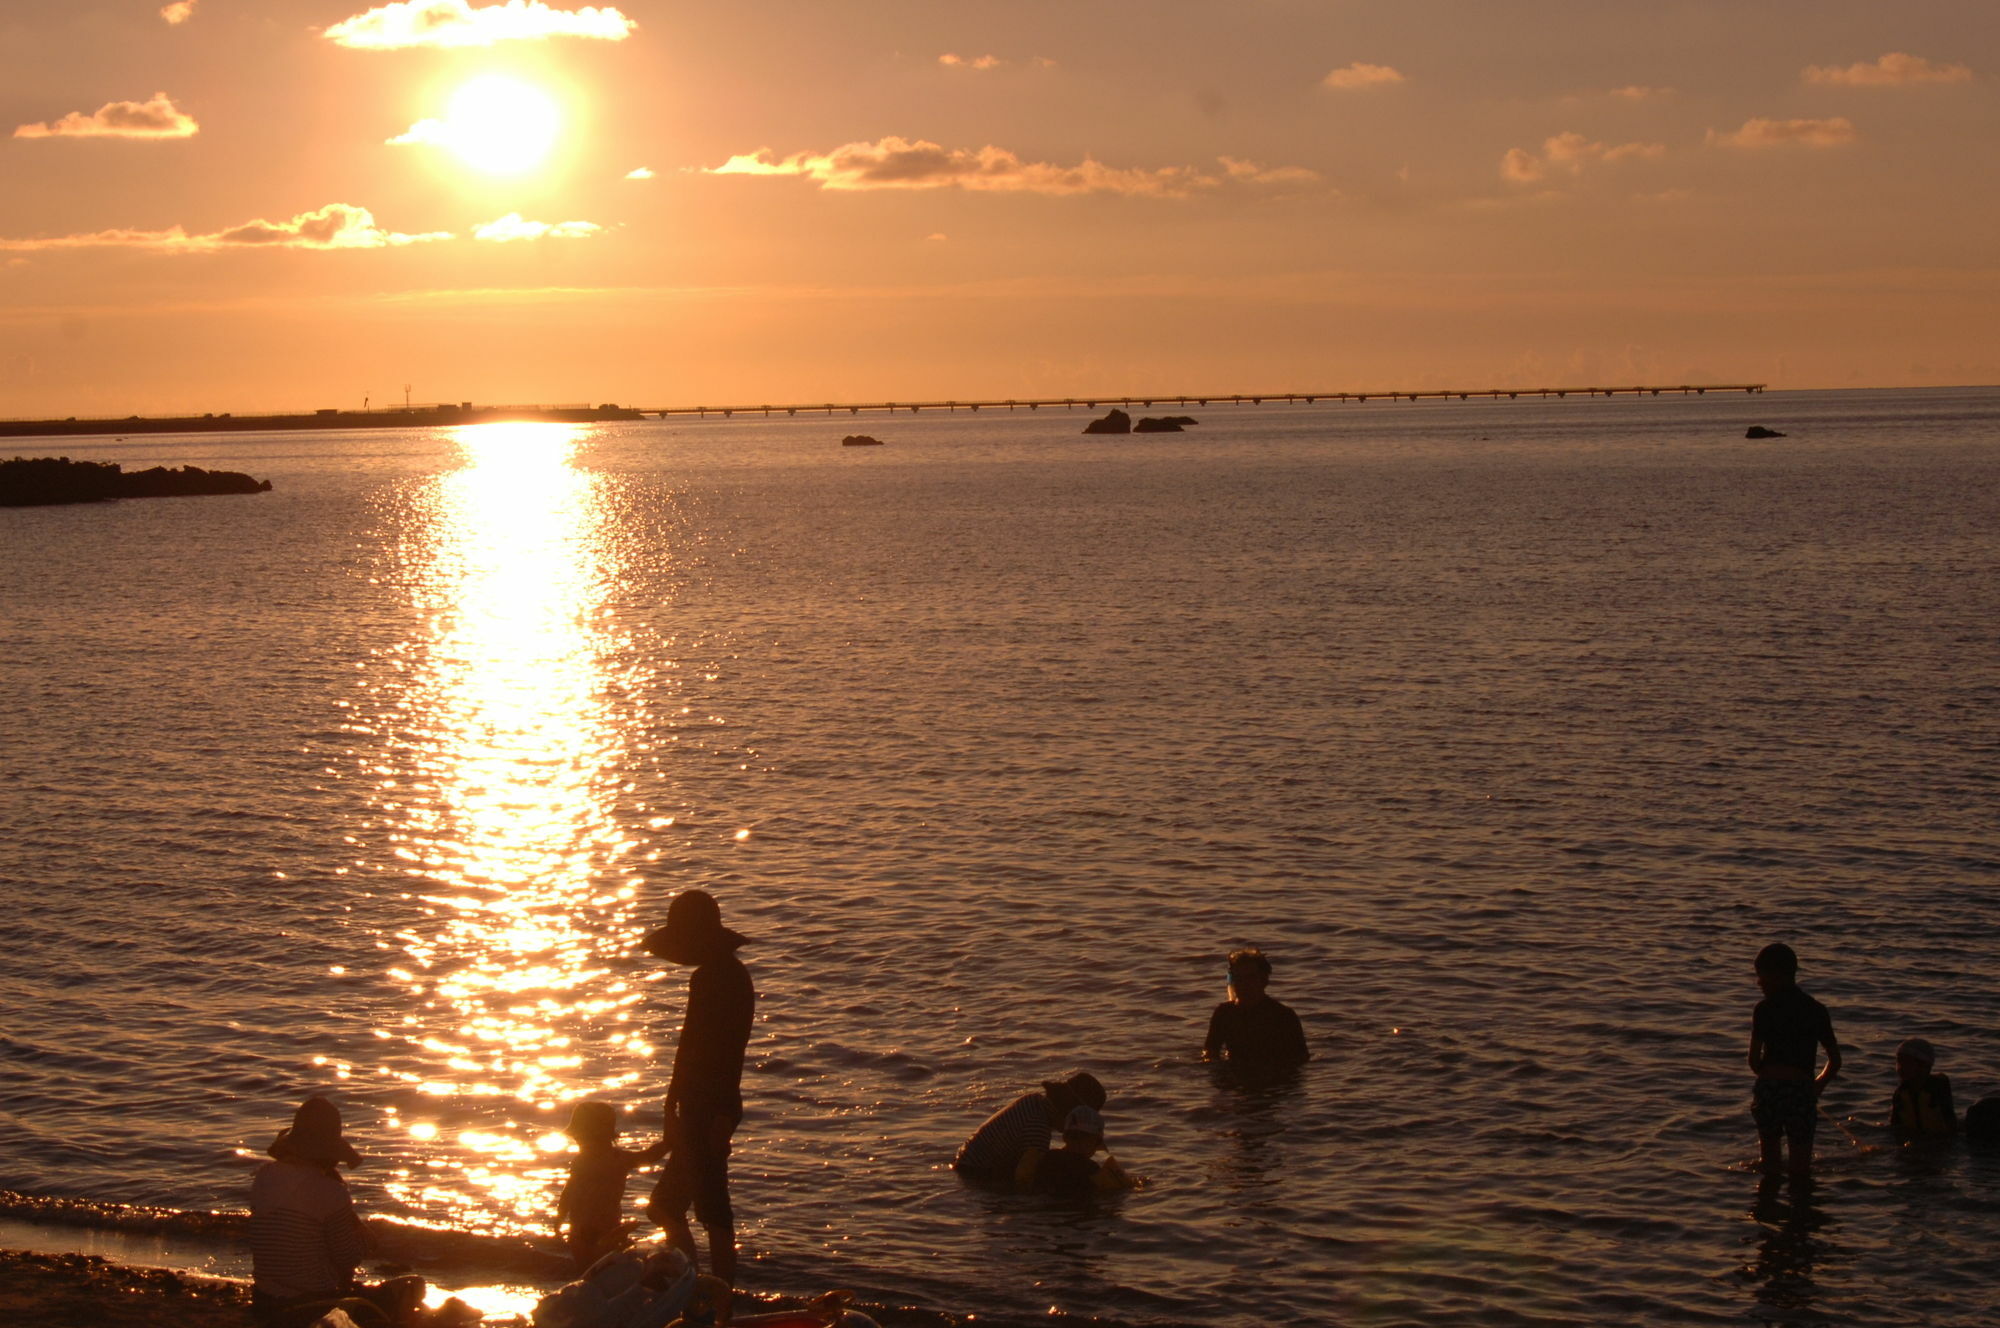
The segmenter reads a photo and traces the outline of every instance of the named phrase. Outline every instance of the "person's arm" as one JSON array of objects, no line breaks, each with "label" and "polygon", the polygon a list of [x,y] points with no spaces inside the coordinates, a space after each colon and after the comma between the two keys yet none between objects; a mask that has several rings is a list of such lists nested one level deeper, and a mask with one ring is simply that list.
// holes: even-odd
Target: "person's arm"
[{"label": "person's arm", "polygon": [[1014,1171],[1013,1180],[1016,1185],[1026,1189],[1032,1186],[1041,1162],[1047,1149],[1030,1147],[1024,1151]]},{"label": "person's arm", "polygon": [[551,1223],[551,1231],[560,1235],[564,1225],[571,1215],[572,1205],[572,1193],[575,1183],[573,1177],[565,1183],[556,1203],[554,1217]]},{"label": "person's arm", "polygon": [[1225,1049],[1223,1034],[1223,1022],[1228,1005],[1226,1002],[1217,1006],[1211,1017],[1203,1045],[1202,1054],[1204,1060],[1217,1060],[1223,1058]]},{"label": "person's arm", "polygon": [[663,1132],[662,1138],[643,1149],[627,1153],[633,1160],[634,1168],[653,1165],[662,1161],[670,1150],[670,1142]]},{"label": "person's arm", "polygon": [[1819,1039],[1827,1054],[1826,1064],[1814,1081],[1816,1090],[1823,1090],[1826,1085],[1839,1074],[1842,1062],[1840,1048],[1832,1027],[1829,1014],[1823,1018]]},{"label": "person's arm", "polygon": [[1948,1134],[1957,1132],[1958,1122],[1948,1076],[1939,1074],[1934,1076],[1936,1089],[1935,1100]]},{"label": "person's arm", "polygon": [[1754,1014],[1747,1059],[1750,1070],[1755,1074],[1761,1074],[1765,1061],[1765,1050],[1763,1038],[1760,1033],[1759,1020]]},{"label": "person's arm", "polygon": [[1144,1179],[1128,1173],[1115,1158],[1107,1156],[1093,1177],[1092,1182],[1096,1189],[1106,1192],[1140,1188],[1145,1184]]},{"label": "person's arm", "polygon": [[1287,1008],[1286,1047],[1287,1057],[1291,1063],[1302,1064],[1309,1061],[1311,1054],[1301,1022],[1296,1013]]}]

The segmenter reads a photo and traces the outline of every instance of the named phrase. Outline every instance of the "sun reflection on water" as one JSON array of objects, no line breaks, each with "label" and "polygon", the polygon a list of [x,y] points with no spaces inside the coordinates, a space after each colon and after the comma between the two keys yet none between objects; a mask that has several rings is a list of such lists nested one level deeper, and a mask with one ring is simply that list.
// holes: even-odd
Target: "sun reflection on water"
[{"label": "sun reflection on water", "polygon": [[[638,845],[619,825],[633,679],[620,675],[620,644],[605,598],[616,568],[598,477],[575,466],[583,429],[551,423],[466,427],[455,436],[465,464],[438,483],[410,571],[431,632],[398,660],[395,760],[373,770],[382,833],[423,919],[393,937],[406,959],[388,973],[410,993],[401,1025],[378,1031],[400,1048],[388,1073],[405,1084],[401,1122],[414,1163],[385,1183],[393,1198],[471,1227],[543,1226],[568,1141],[558,1132],[563,1104],[594,1093],[629,1097],[652,1053],[632,1020],[640,989],[605,963],[606,938],[629,924],[637,883],[628,863]],[[437,1127],[445,1113],[478,1118],[478,1128]]]}]

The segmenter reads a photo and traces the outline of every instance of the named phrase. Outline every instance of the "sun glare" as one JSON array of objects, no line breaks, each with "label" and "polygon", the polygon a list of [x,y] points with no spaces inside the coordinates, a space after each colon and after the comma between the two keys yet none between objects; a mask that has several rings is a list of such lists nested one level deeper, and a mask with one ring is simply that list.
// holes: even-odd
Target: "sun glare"
[{"label": "sun glare", "polygon": [[483,171],[498,174],[518,174],[540,165],[547,158],[561,130],[562,116],[554,100],[538,87],[504,75],[483,75],[461,86],[450,98],[443,137],[448,147],[466,164]]}]

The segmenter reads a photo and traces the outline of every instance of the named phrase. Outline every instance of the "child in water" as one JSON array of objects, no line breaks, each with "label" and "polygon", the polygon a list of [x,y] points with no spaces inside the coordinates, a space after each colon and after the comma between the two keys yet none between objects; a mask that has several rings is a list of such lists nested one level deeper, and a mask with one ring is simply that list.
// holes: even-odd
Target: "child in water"
[{"label": "child in water", "polygon": [[1092,1156],[1103,1148],[1104,1123],[1101,1114],[1087,1105],[1078,1105],[1066,1116],[1062,1130],[1063,1148],[1050,1152],[1032,1150],[1025,1156],[1016,1177],[1021,1183],[1044,1193],[1081,1194],[1138,1187],[1143,1182],[1127,1173],[1115,1159],[1108,1156],[1101,1165]]},{"label": "child in water", "polygon": [[1926,1039],[1913,1037],[1904,1041],[1896,1051],[1896,1065],[1899,1082],[1892,1099],[1891,1128],[1902,1137],[1949,1135],[1957,1131],[1957,1121],[1948,1076],[1933,1072],[1936,1056],[1932,1046]]},{"label": "child in water", "polygon": [[[1748,1062],[1756,1077],[1751,1108],[1759,1133],[1763,1169],[1776,1173],[1789,1145],[1789,1173],[1795,1181],[1809,1178],[1820,1092],[1841,1068],[1841,1054],[1826,1007],[1796,986],[1797,955],[1787,944],[1766,945],[1754,961],[1757,981],[1766,998],[1755,1007]],[[1825,1067],[1815,1076],[1814,1068],[1820,1046],[1828,1053]]]},{"label": "child in water", "polygon": [[553,1228],[560,1235],[567,1220],[566,1242],[580,1273],[624,1243],[621,1215],[628,1178],[635,1169],[659,1162],[669,1147],[664,1137],[644,1150],[627,1150],[616,1147],[618,1129],[615,1111],[609,1104],[587,1101],[575,1104],[565,1133],[578,1144],[565,1185],[558,1200]]}]

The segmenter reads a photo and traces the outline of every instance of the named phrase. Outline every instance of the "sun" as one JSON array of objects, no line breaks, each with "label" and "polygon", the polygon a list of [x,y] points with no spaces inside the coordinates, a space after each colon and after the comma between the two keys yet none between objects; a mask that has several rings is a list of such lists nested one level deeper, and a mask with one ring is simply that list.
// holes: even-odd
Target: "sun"
[{"label": "sun", "polygon": [[489,74],[472,79],[453,92],[437,139],[469,167],[495,174],[519,174],[538,167],[548,156],[561,132],[562,114],[554,99],[536,86],[505,75]]}]

